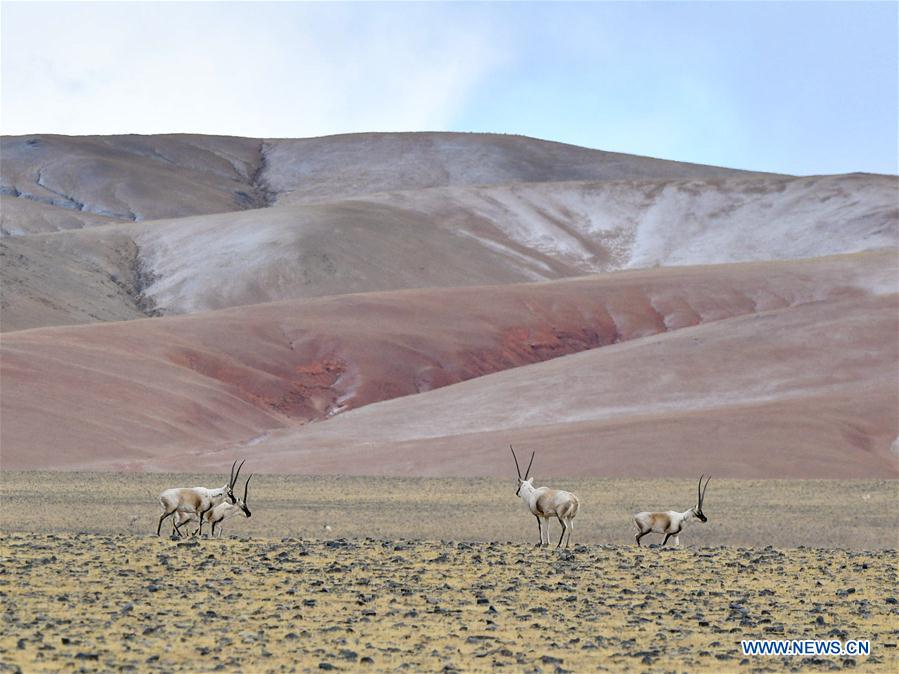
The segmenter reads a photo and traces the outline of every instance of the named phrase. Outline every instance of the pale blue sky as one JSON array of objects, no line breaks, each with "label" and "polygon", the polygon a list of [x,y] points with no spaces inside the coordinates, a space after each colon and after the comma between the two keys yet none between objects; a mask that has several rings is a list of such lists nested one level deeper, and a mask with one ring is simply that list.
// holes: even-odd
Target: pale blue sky
[{"label": "pale blue sky", "polygon": [[191,132],[268,137],[301,137],[357,131],[445,130],[517,133],[604,149],[741,168],[803,174],[860,171],[897,173],[897,3],[553,3],[549,4],[253,3],[2,3],[0,128],[4,134],[48,132],[69,134]]}]

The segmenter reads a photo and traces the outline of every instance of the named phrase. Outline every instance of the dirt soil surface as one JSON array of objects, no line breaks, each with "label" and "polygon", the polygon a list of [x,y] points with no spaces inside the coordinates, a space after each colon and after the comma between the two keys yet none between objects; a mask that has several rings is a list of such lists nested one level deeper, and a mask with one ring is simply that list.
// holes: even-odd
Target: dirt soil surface
[{"label": "dirt soil surface", "polygon": [[[477,672],[499,670],[537,672],[818,672],[854,666],[867,673],[896,671],[899,618],[897,595],[896,483],[887,481],[735,481],[712,478],[704,507],[710,521],[684,530],[679,549],[634,545],[629,516],[638,509],[689,508],[696,489],[693,480],[558,480],[555,485],[576,491],[582,501],[570,550],[535,549],[535,522],[514,495],[515,480],[254,476],[247,499],[253,517],[228,520],[222,540],[156,538],[157,493],[169,485],[210,483],[210,475],[3,473],[1,481],[0,596],[5,627],[0,638],[0,671],[45,672],[91,671],[246,672],[388,671]],[[742,656],[741,639],[870,639],[869,656],[785,657]]]},{"label": "dirt soil surface", "polygon": [[[531,672],[723,672],[822,671],[857,666],[868,673],[897,671],[896,551],[868,552],[758,548],[643,549],[615,546],[578,546],[564,553],[535,549],[527,544],[381,540],[166,540],[125,535],[6,534],[3,541],[4,630],[0,650],[7,671],[48,672],[82,671],[259,672],[376,671],[485,672],[504,667]],[[870,639],[872,652],[866,657],[785,658],[741,655],[741,639]]]},{"label": "dirt soil surface", "polygon": [[[514,495],[517,484],[511,455],[507,454],[507,478],[412,478],[304,476],[255,474],[249,492],[250,519],[234,518],[224,524],[225,533],[279,540],[285,537],[308,539],[325,537],[526,542],[537,542],[536,522]],[[795,547],[799,546],[864,549],[899,548],[895,525],[899,518],[899,483],[886,480],[730,480],[712,477],[703,508],[710,522],[689,527],[681,536],[682,544],[690,546]],[[155,534],[160,510],[158,495],[165,488],[190,485],[221,486],[228,480],[227,467],[222,475],[17,472],[3,471],[0,475],[0,531],[53,533]],[[536,485],[546,484],[576,492],[581,503],[572,539],[573,543],[632,545],[632,514],[644,510],[686,510],[695,504],[696,479],[625,479],[547,478],[535,467]],[[558,524],[552,521],[550,535],[559,536]],[[244,467],[247,472],[254,470],[252,458]],[[662,537],[650,536],[647,540],[660,543]]]},{"label": "dirt soil surface", "polygon": [[218,471],[236,456],[252,456],[257,469],[277,473],[425,476],[504,476],[502,452],[508,444],[540,449],[543,475],[689,477],[703,471],[730,478],[898,478],[897,266],[899,177],[883,175],[784,176],[623,155],[511,135],[439,133],[368,133],[295,140],[184,135],[75,137],[35,135],[0,138],[0,292],[2,449],[5,470]]},{"label": "dirt soil surface", "polygon": [[[488,449],[521,442],[543,448],[555,475],[585,466],[596,475],[670,475],[685,476],[704,471],[732,477],[869,477],[899,474],[889,448],[896,436],[896,295],[889,296],[896,273],[895,255],[880,252],[799,261],[637,271],[545,283],[379,293],[266,304],[189,316],[14,332],[2,337],[2,441],[5,467],[15,469],[216,470],[224,450],[257,457],[272,472],[432,475],[500,475]],[[678,474],[672,455],[694,463]]]}]

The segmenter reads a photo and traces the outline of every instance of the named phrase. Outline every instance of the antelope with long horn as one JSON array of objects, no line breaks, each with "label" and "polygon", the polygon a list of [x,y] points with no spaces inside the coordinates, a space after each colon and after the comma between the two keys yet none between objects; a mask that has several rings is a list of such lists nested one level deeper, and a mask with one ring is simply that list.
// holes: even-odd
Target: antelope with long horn
[{"label": "antelope with long horn", "polygon": [[696,518],[704,523],[707,519],[702,510],[705,492],[710,476],[706,480],[705,485],[701,484],[705,475],[701,475],[697,489],[697,503],[695,507],[683,512],[672,511],[660,512],[644,512],[638,513],[634,516],[635,534],[635,539],[638,546],[642,537],[650,533],[666,534],[662,545],[664,546],[670,537],[674,536],[674,545],[679,546],[679,534],[685,524]]},{"label": "antelope with long horn", "polygon": [[540,538],[538,546],[549,546],[549,518],[556,517],[562,526],[562,534],[556,548],[560,547],[567,532],[566,548],[568,548],[573,527],[573,520],[579,508],[579,501],[576,495],[568,491],[552,489],[544,486],[537,488],[533,485],[533,477],[529,477],[529,473],[534,460],[535,452],[533,452],[525,474],[522,479],[519,465],[514,450],[510,444],[518,475],[518,487],[515,495],[520,497],[528,509],[537,519]]},{"label": "antelope with long horn", "polygon": [[[204,520],[212,526],[211,537],[215,537],[216,526],[219,526],[219,538],[222,534],[222,524],[224,520],[242,513],[247,518],[251,517],[251,513],[247,505],[248,484],[253,475],[252,473],[246,480],[243,498],[238,498],[234,504],[224,501],[215,506],[205,514]],[[199,520],[198,514],[192,512],[176,511],[174,522],[180,535],[180,528],[189,522]]]},{"label": "antelope with long horn", "polygon": [[[173,488],[163,491],[158,497],[164,513],[160,516],[156,535],[160,535],[162,523],[166,518],[171,517],[177,512],[195,513],[199,519],[200,526],[197,532],[201,534],[204,515],[216,505],[227,499],[232,505],[237,502],[233,489],[245,460],[237,468],[235,473],[236,459],[232,466],[228,484],[220,488],[212,489],[203,487]],[[180,533],[177,523],[174,528]]]}]

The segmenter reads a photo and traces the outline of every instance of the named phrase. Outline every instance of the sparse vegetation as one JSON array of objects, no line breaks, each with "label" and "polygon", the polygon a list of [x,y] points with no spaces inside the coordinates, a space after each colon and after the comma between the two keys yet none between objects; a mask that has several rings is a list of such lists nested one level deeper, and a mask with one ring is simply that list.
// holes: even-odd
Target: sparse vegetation
[{"label": "sparse vegetation", "polygon": [[[650,550],[627,546],[577,546],[568,554],[537,550],[525,543],[480,543],[361,539],[311,540],[193,540],[176,543],[143,535],[5,534],[3,544],[6,570],[2,582],[5,627],[0,642],[0,660],[28,672],[88,671],[253,672],[377,671],[480,672],[508,666],[511,671],[556,672],[619,671],[823,671],[855,664],[867,672],[896,671],[896,607],[889,594],[896,585],[896,552],[866,552],[724,548]],[[872,654],[864,659],[745,658],[738,649],[741,638],[866,638],[872,640]]]},{"label": "sparse vegetation", "polygon": [[[897,663],[896,549],[870,551],[833,548],[895,548],[895,483],[862,481],[718,481],[703,505],[710,523],[694,530],[682,549],[633,546],[628,516],[638,504],[686,508],[696,487],[692,480],[555,480],[581,495],[577,545],[569,552],[537,550],[533,520],[514,496],[515,481],[256,476],[253,518],[229,520],[225,540],[170,540],[152,535],[158,511],[155,496],[165,485],[209,483],[209,476],[122,474],[5,473],[1,476],[3,573],[0,582],[5,627],[0,638],[0,659],[9,671],[196,671],[311,672],[326,670],[409,671],[608,671],[823,671],[855,665],[864,672],[895,671]],[[741,638],[871,639],[872,651],[868,658],[804,658],[744,657],[738,648]],[[752,527],[732,527],[737,517],[751,518]]]},{"label": "sparse vegetation", "polygon": [[[329,525],[335,537],[399,539],[496,541],[537,543],[537,529],[533,518],[515,495],[516,483],[514,470],[509,479],[478,478],[446,479],[254,475],[252,517],[227,522],[224,533],[259,538],[318,538]],[[899,519],[898,484],[892,481],[770,480],[729,480],[716,478],[703,506],[710,522],[691,529],[682,542],[691,548],[716,545],[874,549],[898,547],[895,524]],[[132,534],[154,534],[161,511],[156,497],[170,486],[219,486],[227,482],[227,471],[220,475],[180,474],[5,472],[0,475],[1,521],[3,531],[125,533],[133,518]],[[633,544],[632,514],[649,509],[685,509],[694,504],[696,484],[693,479],[647,480],[623,479],[543,479],[538,472],[536,486],[548,483],[577,493],[580,500],[574,542],[592,545]],[[649,535],[643,545],[660,543],[663,537]],[[557,522],[551,522],[551,536],[561,533]]]}]

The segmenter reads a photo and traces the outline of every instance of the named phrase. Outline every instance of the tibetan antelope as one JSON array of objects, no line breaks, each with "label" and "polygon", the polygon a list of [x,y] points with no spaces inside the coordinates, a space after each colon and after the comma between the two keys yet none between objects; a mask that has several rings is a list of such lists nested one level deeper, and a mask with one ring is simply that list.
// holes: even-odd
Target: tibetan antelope
[{"label": "tibetan antelope", "polygon": [[[247,505],[247,494],[249,482],[253,475],[252,473],[246,480],[243,498],[237,498],[236,503],[232,504],[226,501],[221,502],[205,513],[204,520],[212,526],[211,536],[215,538],[216,526],[219,526],[219,536],[222,536],[222,524],[224,520],[242,513],[247,518],[251,517],[251,513]],[[175,527],[179,534],[182,526],[192,521],[198,521],[199,517],[196,513],[192,512],[177,511],[174,517]]]},{"label": "tibetan antelope", "polygon": [[704,475],[700,477],[697,489],[697,505],[684,512],[669,511],[665,512],[642,512],[634,515],[635,539],[638,546],[642,537],[650,533],[666,534],[662,545],[664,546],[670,537],[674,536],[674,545],[679,546],[679,535],[684,525],[695,518],[707,523],[707,519],[702,510],[705,491],[710,477],[706,479],[705,486],[701,485]]},{"label": "tibetan antelope", "polygon": [[540,538],[538,546],[549,545],[549,518],[556,517],[562,526],[562,534],[556,548],[560,547],[563,539],[567,532],[566,548],[569,546],[573,520],[579,508],[579,501],[576,495],[570,492],[543,487],[535,488],[533,484],[533,477],[528,477],[534,458],[534,451],[523,479],[514,449],[510,446],[518,474],[518,487],[515,494],[520,497],[528,509],[537,519]]},{"label": "tibetan antelope", "polygon": [[231,504],[235,504],[237,500],[234,495],[233,488],[245,460],[240,463],[235,474],[236,459],[232,465],[230,478],[228,484],[215,490],[202,487],[178,488],[167,489],[159,495],[159,500],[164,512],[160,517],[157,530],[157,536],[160,535],[162,523],[166,518],[171,517],[177,512],[197,513],[199,520],[200,527],[197,532],[201,533],[204,515],[216,505],[227,499]]}]

